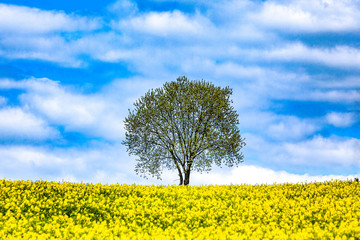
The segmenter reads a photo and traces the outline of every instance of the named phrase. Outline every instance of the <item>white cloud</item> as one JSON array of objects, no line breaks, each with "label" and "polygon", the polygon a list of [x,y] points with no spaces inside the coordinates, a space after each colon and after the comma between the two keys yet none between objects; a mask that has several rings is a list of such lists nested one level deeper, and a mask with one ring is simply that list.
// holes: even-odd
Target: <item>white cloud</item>
[{"label": "white cloud", "polygon": [[330,112],[332,113],[328,113],[325,118],[326,118],[327,122],[337,127],[349,127],[355,123],[356,122],[355,117],[357,116],[353,113],[346,113]]},{"label": "white cloud", "polygon": [[[218,53],[214,51],[210,53],[204,48],[200,47],[191,49],[191,51],[197,55],[197,57],[185,58],[181,63],[181,67],[182,71],[189,73],[193,75],[206,75],[213,78],[221,78],[225,77],[243,79],[253,79],[257,80],[264,77],[271,72],[266,69],[262,68],[258,66],[245,66],[237,63],[233,61],[228,61],[220,63],[216,63],[213,59],[217,56],[224,53]],[[238,50],[237,49],[222,49],[223,52],[226,51],[225,55],[226,54],[233,55],[242,55],[240,54],[236,54],[233,52]],[[186,51],[184,48],[182,51]],[[208,55],[215,54],[212,56]]]},{"label": "white cloud", "polygon": [[[65,66],[76,67],[81,67],[87,64],[80,57],[89,53],[85,52],[78,48],[78,39],[89,33],[102,27],[101,21],[96,18],[91,18],[79,16],[72,14],[67,14],[61,11],[50,11],[22,6],[0,4],[0,46],[1,44],[0,56],[12,59],[31,59],[40,60],[58,63]],[[67,33],[66,36],[61,33]]]},{"label": "white cloud", "polygon": [[0,56],[6,57],[10,59],[28,59],[43,60],[51,62],[59,63],[65,66],[75,67],[79,67],[84,66],[84,62],[78,58],[78,54],[81,54],[81,50],[80,52],[72,43],[67,42],[63,37],[57,36],[42,36],[34,35],[25,37],[19,36],[6,35],[1,38],[0,42],[2,45],[7,47],[7,51],[0,52]]},{"label": "white cloud", "polygon": [[1,80],[0,78],[0,89],[10,90],[11,89],[20,89],[24,90],[29,89],[37,90],[46,91],[46,90],[48,86],[51,90],[52,89],[58,85],[58,82],[49,80],[50,79],[44,78],[32,78],[24,80],[18,81],[6,78],[2,78]]},{"label": "white cloud", "polygon": [[278,159],[281,161],[287,162],[303,166],[325,166],[328,168],[356,166],[356,168],[360,166],[360,139],[350,138],[346,139],[333,137],[329,138],[325,138],[320,136],[316,136],[313,138],[306,141],[295,143],[284,143],[278,150],[278,154],[283,156]]},{"label": "white cloud", "polygon": [[5,108],[0,108],[0,139],[24,139],[37,140],[52,139],[58,137],[59,133],[56,130],[49,126],[47,122],[40,118],[35,116],[30,112],[25,111],[20,108],[11,108],[7,107]]},{"label": "white cloud", "polygon": [[343,79],[344,78],[339,78],[331,79],[331,77],[329,76],[327,76],[325,81],[319,81],[316,83],[316,87],[319,87],[325,89],[333,88],[340,89],[360,89],[360,77],[356,76],[347,77]]},{"label": "white cloud", "polygon": [[123,20],[116,24],[120,29],[133,30],[150,34],[161,36],[175,35],[180,37],[182,36],[186,38],[190,36],[187,34],[194,35],[201,34],[210,23],[210,22],[199,14],[192,17],[187,16],[183,13],[177,10],[170,12],[151,12],[132,18],[128,20]]},{"label": "white cloud", "polygon": [[[147,78],[136,76],[138,77],[125,78],[115,79],[114,81],[103,87],[102,92],[104,95],[109,96],[116,101],[123,101],[128,107],[132,106],[135,101],[140,97],[144,95],[149,89],[162,87],[165,82],[170,80],[167,78],[159,78],[161,77],[155,79],[151,78]],[[120,90],[122,93],[121,95],[119,94]],[[177,77],[176,75],[173,80]]]},{"label": "white cloud", "polygon": [[295,174],[289,173],[285,171],[276,171],[258,166],[250,165],[245,164],[226,172],[214,172],[199,174],[201,173],[194,173],[191,177],[191,185],[214,184],[220,185],[225,184],[253,184],[251,185],[260,184],[274,184],[275,182],[279,184],[282,183],[299,183],[312,182],[316,181],[319,182],[328,181],[332,179],[345,180],[354,178],[353,175],[344,176],[340,175],[322,175],[312,176],[308,174]]},{"label": "white cloud", "polygon": [[275,49],[268,50],[261,52],[256,53],[257,57],[264,57],[268,59],[274,60],[291,61],[301,61],[317,63],[332,67],[353,68],[360,69],[360,51],[358,48],[354,48],[347,46],[337,46],[333,48],[312,48],[308,47],[301,43],[291,43],[284,47]]},{"label": "white cloud", "polygon": [[269,136],[274,139],[283,140],[299,140],[305,137],[310,136],[315,132],[320,129],[320,127],[316,120],[302,119],[292,116],[278,116],[278,120],[269,125],[267,131]]},{"label": "white cloud", "polygon": [[360,167],[360,140],[355,138],[351,138],[331,136],[327,138],[320,136],[310,136],[306,139],[294,141],[288,141],[274,142],[262,134],[258,133],[246,133],[242,136],[246,138],[247,145],[244,149],[244,154],[247,158],[257,162],[257,164],[263,164],[269,166],[268,164],[271,163],[278,168],[283,169],[293,168],[302,169],[310,169],[314,172],[321,172],[325,173],[331,171],[335,172],[344,169],[356,168]]},{"label": "white cloud", "polygon": [[[105,50],[105,52],[98,54],[100,55],[95,56],[100,60],[107,62],[114,62],[125,61],[130,62],[137,65],[141,65],[139,64],[135,64],[139,61],[137,60],[141,61],[141,59],[144,59],[149,55],[146,49],[125,49],[127,48],[119,49],[112,49],[108,48],[110,49]],[[149,67],[147,66],[143,66],[143,68],[145,67]],[[142,69],[137,69],[140,70]]]},{"label": "white cloud", "polygon": [[293,97],[293,99],[305,100],[320,101],[330,102],[341,103],[354,103],[359,102],[360,96],[360,91],[354,90],[335,90],[325,91],[317,90],[313,90],[306,93],[300,93]]},{"label": "white cloud", "polygon": [[29,91],[21,96],[21,100],[24,105],[28,106],[30,110],[34,111],[43,116],[51,123],[65,126],[66,131],[80,132],[91,137],[102,137],[111,140],[118,140],[123,138],[123,122],[124,107],[118,102],[114,102],[109,98],[104,95],[98,94],[86,95],[74,92],[61,86],[55,82],[48,80],[43,80],[31,79],[24,82]]},{"label": "white cloud", "polygon": [[[270,139],[279,141],[292,141],[296,140],[298,141],[310,136],[322,128],[321,123],[318,119],[313,119],[299,118],[295,116],[278,115],[271,112],[255,111],[244,110],[239,112],[240,114],[240,126],[247,131],[254,132],[261,132],[262,135]],[[254,145],[258,144],[257,142],[252,144]]]},{"label": "white cloud", "polygon": [[49,167],[54,166],[58,167],[66,162],[61,157],[54,154],[46,150],[41,148],[37,148],[29,146],[0,146],[0,154],[2,158],[3,163],[7,161],[7,167],[26,167],[30,166],[35,167]]},{"label": "white cloud", "polygon": [[[114,95],[109,96],[108,92],[104,93],[100,92],[96,94],[82,94],[63,87],[57,82],[47,79],[41,79],[31,78],[31,79],[20,81],[15,81],[8,79],[0,79],[0,89],[22,89],[26,91],[20,97],[22,104],[27,108],[29,112],[36,112],[36,114],[43,117],[50,123],[56,125],[63,125],[66,131],[75,132],[79,132],[91,137],[102,137],[109,140],[120,140],[124,137],[123,121],[127,106],[121,103],[124,99],[115,98]],[[117,90],[116,95],[121,95],[122,88]]]},{"label": "white cloud", "polygon": [[135,163],[134,159],[128,156],[123,146],[117,144],[113,145],[98,143],[94,142],[91,146],[83,148],[73,148],[39,147],[24,145],[4,145],[0,146],[0,152],[2,168],[0,170],[0,178],[28,180],[37,180],[41,179],[51,181],[61,181],[80,182],[80,181],[96,183],[96,182],[107,183],[118,183],[123,184],[146,183],[146,181],[135,174],[134,169]]},{"label": "white cloud", "polygon": [[62,36],[58,35],[31,35],[25,37],[21,35],[6,35],[0,38],[0,44],[7,48],[6,52],[0,50],[0,56],[6,57],[10,59],[31,59],[42,60],[56,63],[68,67],[87,67],[87,61],[82,57],[87,56],[88,58],[107,62],[117,62],[121,61],[135,64],[140,61],[145,62],[145,58],[153,53],[148,52],[149,49],[139,48],[133,47],[128,37],[117,34],[113,32],[109,32],[107,33],[101,33],[85,34],[78,38],[70,39],[66,39]]},{"label": "white cloud", "polygon": [[137,13],[138,9],[137,4],[130,0],[118,0],[116,1],[108,7],[108,10],[112,12],[117,14],[120,18],[126,17],[133,14]]},{"label": "white cloud", "polygon": [[130,70],[138,74],[134,76],[143,76],[146,78],[163,78],[173,76],[175,71],[172,71],[171,68],[176,69],[178,68],[179,59],[181,59],[181,53],[176,53],[172,50],[159,47],[155,45],[147,45],[149,46],[133,47],[123,47],[119,48],[116,47],[113,49],[110,48],[101,54],[97,55],[96,58],[102,61],[111,62],[126,62],[128,65]]},{"label": "white cloud", "polygon": [[268,1],[264,2],[260,11],[249,13],[249,19],[257,22],[266,27],[281,30],[287,32],[329,32],[350,31],[360,29],[360,10],[357,1],[345,0],[325,0],[303,1]]},{"label": "white cloud", "polygon": [[64,31],[68,32],[77,31],[87,31],[96,29],[100,27],[99,21],[95,19],[89,19],[89,18],[72,15],[68,15],[63,12],[55,11],[48,11],[21,6],[0,4],[0,32],[15,33],[44,33]]}]

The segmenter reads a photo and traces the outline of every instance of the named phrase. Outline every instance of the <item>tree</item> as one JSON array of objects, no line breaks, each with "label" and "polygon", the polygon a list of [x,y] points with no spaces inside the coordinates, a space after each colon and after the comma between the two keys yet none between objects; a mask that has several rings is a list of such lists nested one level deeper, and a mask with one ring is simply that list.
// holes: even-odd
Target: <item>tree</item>
[{"label": "tree", "polygon": [[190,174],[192,170],[210,172],[213,162],[220,167],[223,162],[228,168],[243,162],[243,155],[240,151],[245,144],[238,127],[238,114],[230,104],[234,103],[230,99],[233,90],[228,87],[221,88],[203,80],[199,81],[192,81],[183,76],[174,81],[165,83],[162,88],[151,89],[134,103],[135,110],[131,111],[124,121],[126,133],[126,139],[122,142],[127,148],[129,155],[138,155],[137,164],[135,168],[136,173],[144,177],[148,174],[159,179],[163,169],[176,169],[180,178],[180,184],[188,185],[190,180]]}]

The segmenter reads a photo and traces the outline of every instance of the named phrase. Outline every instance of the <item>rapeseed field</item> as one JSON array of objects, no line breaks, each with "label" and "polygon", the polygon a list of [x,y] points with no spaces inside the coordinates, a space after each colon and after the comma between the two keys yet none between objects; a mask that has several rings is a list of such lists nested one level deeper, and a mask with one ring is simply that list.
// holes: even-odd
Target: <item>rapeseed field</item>
[{"label": "rapeseed field", "polygon": [[360,239],[360,183],[351,181],[336,181],[293,184],[206,186],[153,186],[131,185],[113,185],[36,181],[10,181],[5,179],[0,181],[0,239]]}]

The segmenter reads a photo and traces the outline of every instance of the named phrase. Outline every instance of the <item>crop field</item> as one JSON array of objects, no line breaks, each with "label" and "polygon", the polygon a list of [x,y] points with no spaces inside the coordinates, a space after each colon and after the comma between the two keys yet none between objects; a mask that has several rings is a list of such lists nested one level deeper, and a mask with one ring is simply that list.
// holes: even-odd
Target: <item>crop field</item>
[{"label": "crop field", "polygon": [[110,185],[37,181],[11,181],[0,179],[0,239],[360,239],[360,183],[351,181],[332,181],[320,183],[257,185],[199,186],[154,186],[132,185]]}]

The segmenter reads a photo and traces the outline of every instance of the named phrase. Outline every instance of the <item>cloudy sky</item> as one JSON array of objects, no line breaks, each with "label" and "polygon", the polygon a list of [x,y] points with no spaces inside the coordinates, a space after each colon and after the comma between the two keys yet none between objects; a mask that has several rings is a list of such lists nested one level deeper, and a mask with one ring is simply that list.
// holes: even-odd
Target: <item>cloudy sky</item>
[{"label": "cloudy sky", "polygon": [[140,178],[134,171],[136,156],[129,156],[121,142],[124,138],[123,121],[135,100],[149,90],[184,75],[191,79],[204,79],[222,87],[229,86],[233,89],[234,108],[239,112],[241,135],[246,138],[247,145],[243,150],[245,162],[237,168],[215,168],[208,174],[192,173],[190,184],[224,184],[322,181],[333,178],[344,179],[360,176],[360,2],[356,0],[292,0],[288,1],[278,0],[227,0],[221,1],[161,0],[47,1],[5,0],[0,3],[0,178],[31,180],[37,180],[103,183],[150,184],[178,184],[178,177],[175,172],[164,172],[162,181]]}]

